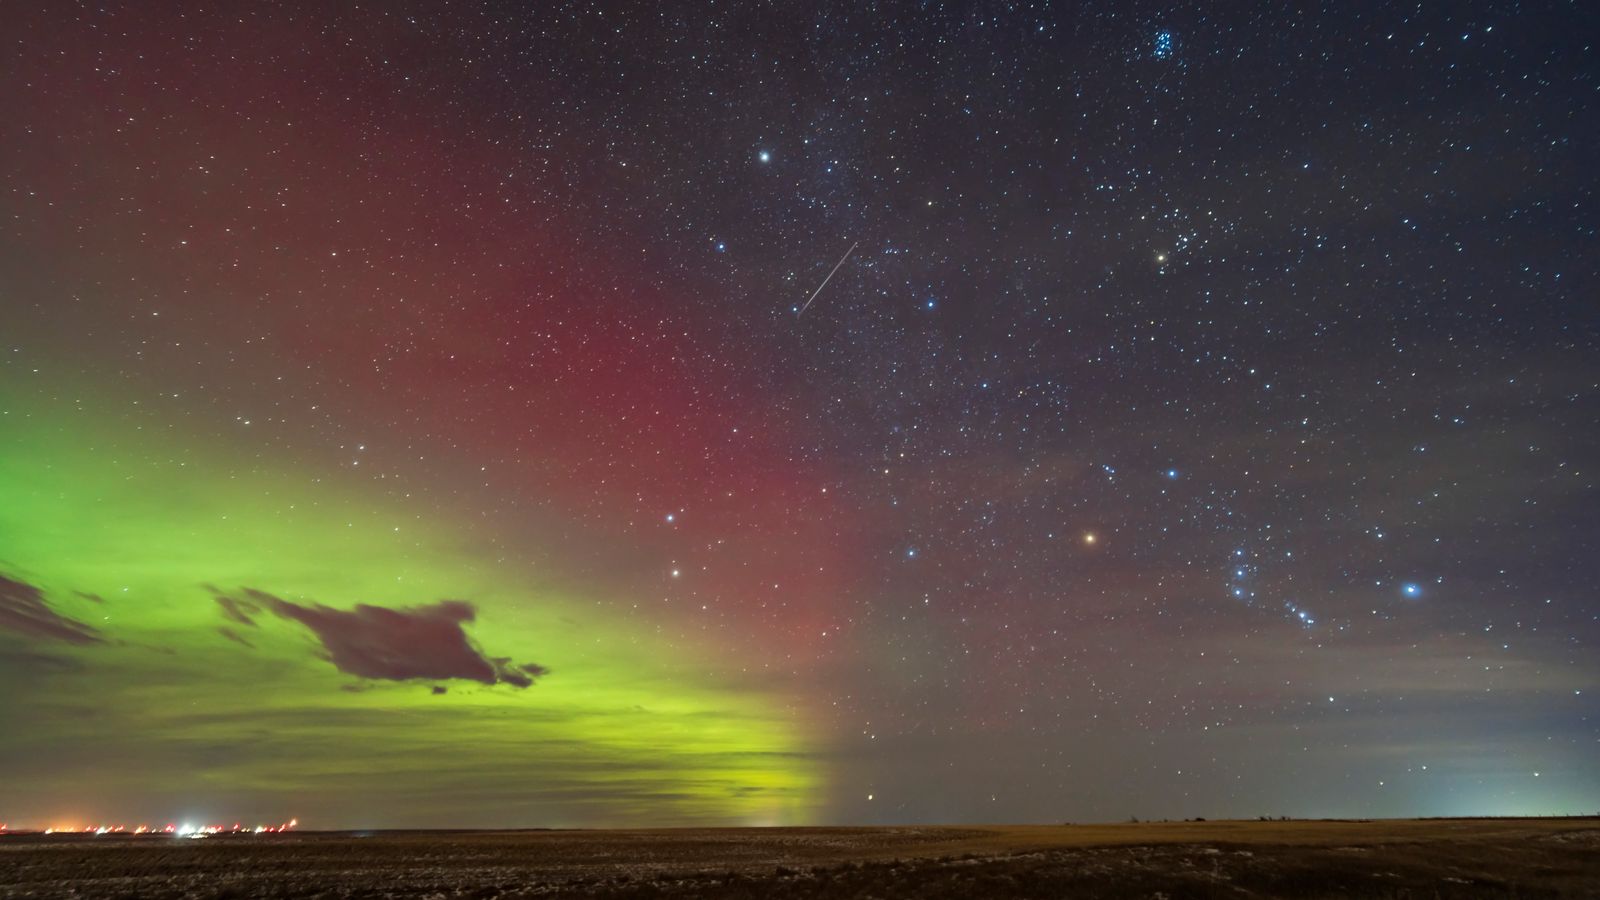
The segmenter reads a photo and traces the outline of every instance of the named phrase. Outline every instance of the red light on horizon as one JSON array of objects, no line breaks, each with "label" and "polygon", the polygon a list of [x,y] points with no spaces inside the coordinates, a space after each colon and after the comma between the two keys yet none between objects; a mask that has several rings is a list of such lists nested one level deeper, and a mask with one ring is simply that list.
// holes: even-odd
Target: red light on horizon
[{"label": "red light on horizon", "polygon": [[[76,834],[102,836],[109,834],[153,835],[158,834],[201,837],[210,835],[229,834],[274,833],[287,831],[299,826],[296,818],[280,824],[247,826],[237,821],[230,825],[220,824],[188,825],[168,822],[165,826],[153,826],[146,824],[130,825],[123,823],[105,823],[85,825],[69,824],[53,824],[42,829],[42,834]],[[23,832],[11,832],[9,822],[0,822],[0,833],[9,834],[31,833],[25,826]]]}]

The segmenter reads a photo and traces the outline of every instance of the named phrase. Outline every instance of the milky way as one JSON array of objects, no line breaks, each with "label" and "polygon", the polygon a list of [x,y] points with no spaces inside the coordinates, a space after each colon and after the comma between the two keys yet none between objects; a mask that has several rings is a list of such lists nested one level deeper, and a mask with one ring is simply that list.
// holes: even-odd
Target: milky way
[{"label": "milky way", "polygon": [[391,4],[339,9],[295,3],[7,6],[0,54],[0,759],[0,821],[22,824],[299,818],[310,827],[1049,821],[1195,816],[1372,816],[1592,812],[1600,808],[1600,307],[1596,307],[1600,116],[1592,15],[1560,2],[1278,12],[1213,4],[1048,6]]}]

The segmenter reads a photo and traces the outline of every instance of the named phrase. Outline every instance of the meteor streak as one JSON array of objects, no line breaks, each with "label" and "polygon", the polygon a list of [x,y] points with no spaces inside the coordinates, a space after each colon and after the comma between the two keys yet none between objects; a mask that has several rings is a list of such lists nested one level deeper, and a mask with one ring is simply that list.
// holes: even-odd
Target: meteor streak
[{"label": "meteor streak", "polygon": [[804,313],[824,287],[857,247],[860,242],[854,242],[829,273],[800,308],[796,314],[797,318]]}]

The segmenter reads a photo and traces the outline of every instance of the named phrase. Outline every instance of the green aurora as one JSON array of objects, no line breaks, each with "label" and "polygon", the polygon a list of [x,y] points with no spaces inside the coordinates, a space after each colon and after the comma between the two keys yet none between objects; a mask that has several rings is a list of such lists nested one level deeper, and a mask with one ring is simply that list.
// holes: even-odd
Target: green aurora
[{"label": "green aurora", "polygon": [[[9,735],[0,762],[15,778],[6,798],[14,827],[125,821],[299,818],[315,826],[420,825],[470,815],[489,825],[554,826],[635,823],[791,823],[810,819],[816,778],[789,703],[712,677],[705,647],[671,646],[638,625],[614,620],[583,599],[536,587],[533,573],[471,553],[446,522],[423,520],[400,499],[368,496],[336,477],[302,476],[162,426],[146,413],[112,415],[90,405],[1,394],[0,574],[38,587],[54,612],[94,628],[100,640],[80,645],[0,633],[0,718],[51,726]],[[464,628],[485,656],[536,662],[551,672],[529,688],[469,681],[362,679],[337,670],[312,631],[297,622],[263,614],[249,629],[230,620],[215,598],[244,589],[345,610],[360,602],[402,610],[450,598],[474,603],[478,616]],[[18,823],[16,814],[47,809],[52,821]],[[190,796],[206,798],[204,809],[184,806]]]}]

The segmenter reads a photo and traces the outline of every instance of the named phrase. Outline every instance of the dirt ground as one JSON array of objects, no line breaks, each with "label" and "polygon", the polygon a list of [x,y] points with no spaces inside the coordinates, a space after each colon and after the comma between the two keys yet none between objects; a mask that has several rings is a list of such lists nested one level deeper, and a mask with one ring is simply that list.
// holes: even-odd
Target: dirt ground
[{"label": "dirt ground", "polygon": [[0,837],[0,898],[318,898],[703,897],[713,898],[950,897],[1040,898],[1319,897],[1429,898],[1474,897],[1600,897],[1600,819],[1530,819],[1147,823],[1105,825],[478,832],[310,833],[205,838],[11,835]]}]

